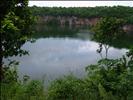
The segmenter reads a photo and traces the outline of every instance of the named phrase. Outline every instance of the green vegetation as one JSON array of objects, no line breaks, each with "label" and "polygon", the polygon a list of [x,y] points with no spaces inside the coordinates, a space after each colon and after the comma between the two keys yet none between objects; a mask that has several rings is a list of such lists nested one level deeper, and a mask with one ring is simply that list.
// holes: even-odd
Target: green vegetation
[{"label": "green vegetation", "polygon": [[[70,76],[66,77],[62,79],[56,80],[51,86],[49,90],[49,94],[50,100],[60,100],[64,99],[69,100],[83,100],[81,99],[88,100],[89,97],[89,100],[132,100],[133,98],[133,57],[133,52],[131,51],[128,53],[127,54],[127,56],[124,56],[122,58],[114,60],[115,59],[103,59],[99,61],[98,62],[96,65],[88,65],[90,66],[86,67],[86,70],[88,74],[86,78],[82,79],[78,79],[74,77]],[[128,56],[130,59],[129,61],[125,58]]]},{"label": "green vegetation", "polygon": [[[89,100],[133,100],[133,52],[132,48],[126,55],[119,59],[108,59],[106,54],[105,59],[101,59],[97,64],[86,67],[87,76],[81,79],[79,79],[73,76],[67,76],[60,79],[54,80],[50,85],[46,91],[43,85],[43,82],[35,80],[29,80],[29,76],[24,76],[21,81],[18,77],[18,72],[15,66],[16,66],[17,62],[14,66],[14,62],[10,62],[9,65],[3,65],[3,58],[6,58],[10,56],[18,55],[27,54],[27,51],[22,50],[21,48],[24,43],[29,40],[31,25],[33,22],[33,17],[32,17],[28,7],[28,0],[16,1],[18,0],[1,0],[0,3],[1,4],[0,9],[1,9],[0,14],[0,46],[0,81],[1,81],[0,85],[1,87],[0,92],[1,94],[0,99],[3,100]],[[96,40],[100,42],[98,52],[101,53],[102,49],[102,45],[105,45],[105,48],[108,49],[110,45],[119,39],[123,35],[123,31],[121,30],[121,26],[126,23],[133,23],[133,7],[124,7],[120,6],[116,7],[99,7],[91,8],[93,7],[85,8],[61,8],[35,7],[35,6],[30,8],[34,15],[39,16],[49,15],[56,16],[73,16],[90,18],[95,17],[104,17],[94,28],[95,35],[94,36]],[[66,37],[70,34],[65,33]],[[71,33],[75,33],[76,29]],[[56,34],[51,31],[51,34]],[[66,32],[66,30],[62,30]],[[126,46],[129,48],[130,46]]]},{"label": "green vegetation", "polygon": [[17,82],[5,84],[1,83],[1,100],[45,100],[45,97],[42,84],[41,83],[41,82],[33,80],[34,81],[31,81],[26,84],[21,83]]},{"label": "green vegetation", "polygon": [[125,33],[122,29],[122,27],[125,23],[125,20],[116,18],[117,17],[108,17],[104,18],[100,18],[102,19],[95,25],[96,26],[91,28],[92,32],[94,32],[93,40],[99,42],[99,49],[97,51],[103,59],[102,52],[102,50],[105,49],[106,53],[106,59],[107,57],[108,51],[111,46],[117,48],[128,48],[126,49],[132,48],[133,40],[133,36]]},{"label": "green vegetation", "polygon": [[99,42],[100,43],[99,45],[99,49],[97,50],[98,54],[99,52],[102,58],[102,54],[101,53],[103,48],[103,46],[106,52],[106,57],[104,58],[107,58],[108,51],[111,44],[115,44],[114,40],[115,41],[116,41],[120,39],[122,38],[120,37],[126,36],[124,30],[123,32],[122,27],[125,23],[126,22],[122,19],[120,19],[113,17],[105,17],[107,18],[103,18],[95,25],[96,26],[92,28],[92,31],[96,33],[94,34],[93,38],[94,40]]},{"label": "green vegetation", "polygon": [[23,82],[18,80],[17,77],[13,76],[17,76],[16,69],[13,69],[11,66],[6,68],[6,74],[5,72],[7,78],[1,83],[1,89],[2,93],[1,96],[1,100],[52,100],[83,100],[81,99],[88,100],[132,100],[133,98],[133,50],[130,50],[126,55],[119,59],[104,59],[100,60],[97,64],[86,67],[87,76],[85,78],[79,79],[71,75],[56,80],[51,83],[47,90],[44,91],[44,88],[41,81],[29,81],[27,76],[24,77]]},{"label": "green vegetation", "polygon": [[44,93],[43,82],[35,80],[33,80],[29,81],[29,77],[25,75],[22,80],[19,80],[18,76],[17,63],[18,62],[11,62],[10,64],[3,67],[4,77],[1,82],[0,84],[1,88],[0,93],[1,91],[1,95],[0,99],[3,100],[45,100],[44,97],[45,97]]},{"label": "green vegetation", "polygon": [[73,7],[66,8],[64,7],[52,7],[54,8],[46,7],[38,7],[34,6],[29,8],[32,10],[33,15],[38,16],[44,16],[48,15],[55,16],[74,16],[84,18],[91,18],[100,17],[98,18],[105,17],[113,17],[122,18],[126,20],[128,22],[126,23],[130,23],[133,24],[133,7],[116,6],[112,7],[106,7],[108,6],[100,7],[75,7],[77,8]]},{"label": "green vegetation", "polygon": [[3,59],[8,57],[20,55],[21,56],[23,54],[27,54],[27,52],[21,49],[21,46],[30,38],[28,38],[31,32],[30,27],[32,25],[33,21],[33,17],[31,15],[30,11],[28,7],[28,0],[16,1],[18,0],[1,0],[0,3],[0,7],[1,11],[0,16],[0,49],[0,82],[4,76],[1,74],[3,74],[2,70],[3,64]]},{"label": "green vegetation", "polygon": [[125,23],[125,22],[124,20],[113,17],[105,17],[107,18],[102,18],[92,29],[92,30],[95,34],[94,35],[94,39],[99,42],[101,43],[108,44],[118,39],[124,35],[125,35],[124,30],[123,32],[122,27]]}]

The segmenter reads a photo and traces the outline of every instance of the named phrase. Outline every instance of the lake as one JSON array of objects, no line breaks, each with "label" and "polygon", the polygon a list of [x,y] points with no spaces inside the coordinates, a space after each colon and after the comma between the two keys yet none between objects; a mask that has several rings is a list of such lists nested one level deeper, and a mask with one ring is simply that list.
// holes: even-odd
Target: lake
[{"label": "lake", "polygon": [[[25,43],[22,48],[26,50],[28,50],[30,55],[26,55],[21,57],[12,57],[12,59],[14,59],[18,61],[20,61],[20,65],[18,69],[19,71],[19,76],[28,75],[32,79],[41,79],[52,80],[56,78],[62,77],[64,75],[72,74],[78,77],[83,77],[85,74],[85,67],[90,64],[94,64],[99,60],[101,59],[100,55],[96,52],[99,46],[97,42],[91,40],[92,33],[86,28],[79,28],[81,27],[73,28],[61,28],[61,27],[48,28],[48,26],[45,30],[45,26],[40,26],[41,28],[32,36],[35,37],[36,41],[32,43],[30,42]],[[119,49],[118,48],[110,47],[108,54],[108,58],[119,58],[123,55],[124,55],[127,50],[128,49],[123,48]],[[103,56],[105,56],[105,51],[103,51]]]}]

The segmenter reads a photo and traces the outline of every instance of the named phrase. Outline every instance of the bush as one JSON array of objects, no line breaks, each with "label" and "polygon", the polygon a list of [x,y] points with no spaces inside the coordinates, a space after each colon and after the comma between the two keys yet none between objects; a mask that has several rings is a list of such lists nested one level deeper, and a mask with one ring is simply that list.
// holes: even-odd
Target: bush
[{"label": "bush", "polygon": [[69,100],[67,99],[72,100],[74,100],[72,99],[77,100],[82,94],[82,89],[83,91],[82,85],[82,83],[83,85],[82,80],[76,78],[76,77],[69,75],[71,76],[67,76],[61,79],[58,79],[53,82],[52,83],[49,89],[48,94],[48,100],[64,100],[62,99]]},{"label": "bush", "polygon": [[[87,80],[93,84],[94,86],[98,88],[98,90],[101,100],[110,100],[112,97],[112,100],[129,100],[133,99],[133,95],[132,97],[133,91],[133,66],[132,61],[133,63],[132,56],[132,51],[131,51],[127,53],[127,56],[123,56],[123,58],[118,59],[114,60],[110,59],[103,59],[98,62],[99,63],[95,65],[91,65],[86,68],[86,69],[88,73],[88,78]],[[125,58],[129,57],[128,60]]]},{"label": "bush", "polygon": [[15,64],[14,67],[12,63],[10,66],[7,66],[3,68],[4,72],[4,78],[0,84],[1,88],[0,93],[1,91],[1,100],[45,100],[45,95],[43,94],[45,94],[43,85],[41,81],[33,80],[28,80],[28,78],[29,77],[25,76],[23,81],[18,79],[17,71],[16,67],[17,68]]}]

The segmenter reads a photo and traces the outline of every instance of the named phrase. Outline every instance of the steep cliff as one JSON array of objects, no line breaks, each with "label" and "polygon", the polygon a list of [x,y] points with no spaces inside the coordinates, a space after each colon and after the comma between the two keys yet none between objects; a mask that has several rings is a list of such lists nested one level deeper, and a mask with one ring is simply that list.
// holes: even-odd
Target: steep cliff
[{"label": "steep cliff", "polygon": [[[70,17],[70,16],[65,17],[67,16],[38,16],[38,21],[37,22],[39,23],[48,24],[48,23],[53,21],[54,24],[58,24],[57,23],[60,25],[66,25],[66,24],[70,26],[75,25],[81,25],[92,26],[96,25],[96,23],[101,19],[99,17],[87,18],[81,18],[73,16]],[[127,25],[123,26],[123,30],[128,33],[131,34],[133,33],[133,24],[125,24]]]}]

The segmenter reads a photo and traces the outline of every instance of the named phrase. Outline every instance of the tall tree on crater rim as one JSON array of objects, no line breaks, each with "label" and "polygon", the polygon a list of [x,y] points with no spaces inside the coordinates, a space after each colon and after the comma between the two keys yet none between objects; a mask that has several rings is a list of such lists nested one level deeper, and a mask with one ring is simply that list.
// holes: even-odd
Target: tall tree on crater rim
[{"label": "tall tree on crater rim", "polygon": [[31,15],[30,11],[28,7],[28,0],[0,0],[0,81],[2,81],[3,75],[3,70],[2,72],[3,66],[3,58],[5,58],[10,57],[16,55],[14,56],[20,55],[20,56],[27,53],[27,52],[21,49],[21,47],[27,40],[28,42],[28,38],[30,35],[31,24],[33,24],[33,17]]}]

